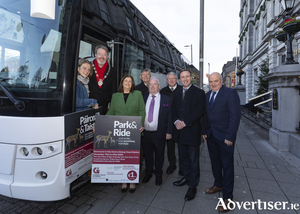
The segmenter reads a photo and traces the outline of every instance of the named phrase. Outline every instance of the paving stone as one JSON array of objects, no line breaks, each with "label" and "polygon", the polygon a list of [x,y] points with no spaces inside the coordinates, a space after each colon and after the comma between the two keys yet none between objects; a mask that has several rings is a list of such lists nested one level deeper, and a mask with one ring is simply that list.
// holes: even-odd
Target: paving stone
[{"label": "paving stone", "polygon": [[256,164],[258,169],[267,169],[266,165],[264,163],[258,162]]},{"label": "paving stone", "polygon": [[148,207],[148,206],[137,203],[136,203],[129,201],[122,200],[122,201],[115,206],[109,213],[111,214],[130,213],[134,214],[135,213],[145,213]]},{"label": "paving stone", "polygon": [[219,211],[215,209],[217,205],[218,200],[212,200],[204,198],[196,197],[194,200],[185,202],[185,204],[182,214],[201,213],[217,214]]},{"label": "paving stone", "polygon": [[[164,190],[160,190],[151,204],[151,206],[156,207],[161,209],[168,208],[168,210],[172,211],[173,212],[178,212],[178,210],[182,210],[185,202],[184,198],[186,193],[178,193],[170,191]],[[170,200],[171,199],[173,200]]]},{"label": "paving stone", "polygon": [[249,177],[261,179],[266,180],[275,180],[271,173],[267,170],[258,169],[246,168],[245,167],[246,176]]},{"label": "paving stone", "polygon": [[121,201],[122,198],[114,195],[106,195],[108,196],[102,199],[103,200],[98,199],[93,205],[85,214],[106,214],[110,212],[116,205],[117,204]]},{"label": "paving stone", "polygon": [[234,188],[236,188],[249,189],[249,187],[248,182],[246,177],[242,176],[240,176],[236,175],[234,179]]},{"label": "paving stone", "polygon": [[64,205],[58,208],[58,210],[63,212],[64,213],[68,213],[66,214],[73,213],[76,209],[77,207],[75,205],[69,204],[64,204]]},{"label": "paving stone", "polygon": [[248,167],[247,163],[244,161],[238,161],[238,166],[244,167]]},{"label": "paving stone", "polygon": [[263,192],[267,193],[280,194],[284,195],[284,193],[280,187],[277,182],[268,180],[265,180],[253,178],[248,178],[248,180],[250,187],[251,190]]},{"label": "paving stone", "polygon": [[256,168],[254,169],[258,168],[255,162],[249,161],[247,161],[247,164],[249,168]]},{"label": "paving stone", "polygon": [[286,183],[299,184],[300,182],[300,176],[297,174],[281,172],[280,172],[273,171],[271,172],[274,177],[275,177],[276,181],[284,182]]},{"label": "paving stone", "polygon": [[182,212],[179,211],[175,213],[176,212],[171,212],[167,210],[160,209],[155,207],[150,206],[147,210],[145,214],[177,214]]},{"label": "paving stone", "polygon": [[235,175],[240,176],[245,176],[245,172],[243,167],[236,166],[235,165],[234,170]]},{"label": "paving stone", "polygon": [[158,190],[156,187],[155,189],[147,186],[140,186],[140,187],[136,189],[136,191],[132,194],[128,192],[123,198],[125,200],[141,204],[146,205],[150,205],[152,201],[153,201],[155,197],[158,192]]},{"label": "paving stone", "polygon": [[278,182],[280,186],[284,192],[287,196],[291,196],[298,197],[299,195],[300,184],[294,184],[282,182]]}]

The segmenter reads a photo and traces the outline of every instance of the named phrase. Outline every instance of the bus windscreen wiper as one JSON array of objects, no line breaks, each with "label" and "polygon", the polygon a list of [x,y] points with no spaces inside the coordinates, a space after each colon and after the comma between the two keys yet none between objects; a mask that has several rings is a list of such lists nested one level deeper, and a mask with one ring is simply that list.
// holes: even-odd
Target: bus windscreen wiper
[{"label": "bus windscreen wiper", "polygon": [[1,82],[1,81],[10,80],[10,78],[0,78],[0,87],[6,95],[19,111],[23,111],[25,108],[25,103],[23,101],[19,100],[16,98],[14,96]]}]

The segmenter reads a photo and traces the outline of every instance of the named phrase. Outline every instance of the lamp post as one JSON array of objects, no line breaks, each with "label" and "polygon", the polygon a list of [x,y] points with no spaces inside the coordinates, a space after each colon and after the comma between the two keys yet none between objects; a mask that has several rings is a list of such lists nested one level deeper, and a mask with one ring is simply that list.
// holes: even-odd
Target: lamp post
[{"label": "lamp post", "polygon": [[193,59],[192,55],[193,57],[192,52],[192,44],[190,45],[186,45],[183,47],[191,47],[191,64],[193,64]]},{"label": "lamp post", "polygon": [[[287,48],[287,55],[285,64],[298,64],[298,63],[294,61],[292,46],[292,42],[294,38],[295,33],[297,33],[300,29],[298,25],[298,23],[290,23],[292,24],[285,24],[283,27],[283,29],[286,33],[286,40],[285,40]],[[286,23],[286,21],[290,18],[291,14],[292,16],[296,14],[292,14],[292,10],[294,6],[295,2],[295,0],[279,0],[282,6],[285,11],[285,15],[282,15]]]}]

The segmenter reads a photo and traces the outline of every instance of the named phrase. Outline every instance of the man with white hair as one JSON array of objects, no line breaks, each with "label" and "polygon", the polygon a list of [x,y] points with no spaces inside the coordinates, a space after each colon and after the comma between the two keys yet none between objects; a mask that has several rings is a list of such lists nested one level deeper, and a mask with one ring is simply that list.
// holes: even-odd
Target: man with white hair
[{"label": "man with white hair", "polygon": [[173,126],[171,119],[171,108],[172,100],[167,96],[163,95],[159,93],[160,85],[159,81],[156,77],[152,77],[149,82],[148,89],[149,87],[149,95],[144,95],[144,100],[146,104],[146,115],[144,125],[144,136],[142,139],[142,144],[144,151],[145,162],[146,168],[145,170],[146,174],[142,181],[143,183],[147,183],[152,176],[153,170],[153,153],[155,153],[155,168],[154,173],[156,176],[156,180],[155,182],[157,186],[162,185],[162,176],[163,172],[162,170],[164,159],[165,141],[171,139]]},{"label": "man with white hair", "polygon": [[[173,96],[176,91],[181,90],[182,90],[182,86],[177,84],[177,80],[176,73],[172,72],[169,72],[167,75],[167,81],[168,85],[160,90],[160,93],[169,97],[173,100]],[[166,174],[172,174],[177,167],[176,166],[175,146],[175,142],[173,138],[169,140],[167,140],[167,153],[169,164],[169,165],[166,172],[168,173]],[[181,161],[179,158],[179,175],[182,175],[183,177],[183,173],[181,167]]]}]

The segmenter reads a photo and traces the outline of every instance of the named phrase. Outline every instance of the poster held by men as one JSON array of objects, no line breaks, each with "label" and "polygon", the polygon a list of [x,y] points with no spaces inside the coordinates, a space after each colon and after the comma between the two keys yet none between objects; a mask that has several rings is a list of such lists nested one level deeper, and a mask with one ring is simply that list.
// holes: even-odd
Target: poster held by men
[{"label": "poster held by men", "polygon": [[100,115],[96,117],[96,123],[94,139],[94,143],[92,167],[92,177],[91,182],[94,183],[139,183],[139,172],[140,150],[140,138],[141,116],[116,116]]}]

